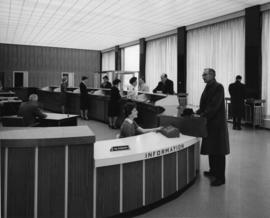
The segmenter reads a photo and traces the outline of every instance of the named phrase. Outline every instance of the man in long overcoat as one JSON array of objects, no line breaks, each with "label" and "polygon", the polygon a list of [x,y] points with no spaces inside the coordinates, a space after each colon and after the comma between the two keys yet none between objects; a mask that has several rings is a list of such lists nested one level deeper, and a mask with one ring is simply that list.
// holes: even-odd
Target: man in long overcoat
[{"label": "man in long overcoat", "polygon": [[215,80],[215,70],[210,68],[205,68],[203,74],[203,79],[206,84],[205,88],[202,94],[200,101],[200,107],[197,113],[201,116],[207,118],[207,128],[208,136],[202,139],[201,154],[209,156],[209,166],[210,170],[204,172],[204,175],[212,178],[211,186],[217,186],[225,184],[225,155],[230,154],[229,143],[229,139],[227,125],[225,115],[225,110],[224,89],[222,85]]},{"label": "man in long overcoat", "polygon": [[229,91],[231,98],[232,113],[233,119],[233,129],[236,129],[241,130],[241,119],[244,115],[244,108],[245,90],[245,85],[242,83],[241,82],[242,77],[239,75],[235,77],[237,78],[236,79],[235,83],[230,84],[229,87]]}]

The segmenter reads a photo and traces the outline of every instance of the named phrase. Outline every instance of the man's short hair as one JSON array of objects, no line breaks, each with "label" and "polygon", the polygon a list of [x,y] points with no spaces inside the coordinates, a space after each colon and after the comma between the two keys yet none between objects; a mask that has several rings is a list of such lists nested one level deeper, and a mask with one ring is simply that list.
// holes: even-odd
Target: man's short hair
[{"label": "man's short hair", "polygon": [[88,77],[84,76],[83,75],[81,79],[84,80],[88,79]]},{"label": "man's short hair", "polygon": [[109,79],[107,75],[106,75],[102,77],[104,78],[102,79]]},{"label": "man's short hair", "polygon": [[167,78],[167,74],[164,73],[160,76],[166,78]]},{"label": "man's short hair", "polygon": [[29,101],[37,101],[38,99],[38,95],[36,94],[31,94],[29,97]]},{"label": "man's short hair", "polygon": [[203,70],[207,70],[209,74],[213,75],[214,78],[216,75],[216,73],[214,69],[212,68],[206,68]]},{"label": "man's short hair", "polygon": [[241,80],[242,78],[242,76],[238,75],[236,76],[236,80]]}]

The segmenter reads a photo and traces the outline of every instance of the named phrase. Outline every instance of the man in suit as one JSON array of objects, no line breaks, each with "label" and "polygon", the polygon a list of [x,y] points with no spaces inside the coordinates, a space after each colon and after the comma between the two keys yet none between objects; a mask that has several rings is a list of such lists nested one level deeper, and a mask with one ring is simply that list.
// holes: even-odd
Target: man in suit
[{"label": "man in suit", "polygon": [[230,84],[229,87],[229,91],[231,98],[232,113],[233,119],[233,129],[241,130],[241,119],[244,115],[244,108],[245,90],[245,85],[242,83],[241,82],[242,77],[239,75],[235,77],[237,78],[236,79],[235,83]]},{"label": "man in suit", "polygon": [[157,86],[153,91],[155,94],[157,91],[161,91],[164,94],[174,94],[173,84],[173,80],[172,82],[171,80],[167,78],[167,74],[162,74],[161,76],[161,80],[158,84]]},{"label": "man in suit", "polygon": [[36,94],[32,94],[29,96],[29,100],[28,102],[24,102],[20,105],[18,113],[18,116],[22,116],[24,121],[24,124],[27,126],[32,126],[36,123],[38,118],[45,118],[47,115],[41,112],[41,111],[38,105],[38,97]]},{"label": "man in suit", "polygon": [[212,179],[211,186],[219,186],[225,184],[225,155],[230,153],[229,143],[229,139],[227,125],[225,115],[225,110],[224,89],[222,85],[215,80],[215,70],[210,68],[205,68],[202,76],[204,81],[206,84],[205,88],[201,96],[199,109],[197,112],[201,117],[205,117],[207,120],[207,136],[203,138],[201,148],[201,154],[208,155],[209,159],[209,164],[210,170],[204,172],[204,175]]}]

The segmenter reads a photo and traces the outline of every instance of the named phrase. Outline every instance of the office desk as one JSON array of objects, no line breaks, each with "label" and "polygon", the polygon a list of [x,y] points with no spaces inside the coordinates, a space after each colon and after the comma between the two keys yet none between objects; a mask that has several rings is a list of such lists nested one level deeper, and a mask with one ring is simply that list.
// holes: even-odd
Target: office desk
[{"label": "office desk", "polygon": [[42,119],[40,119],[40,126],[44,127],[55,126],[77,126],[77,118],[80,116],[76,115],[68,114],[48,113],[44,113],[48,116],[46,118]]},{"label": "office desk", "polygon": [[0,99],[0,116],[5,116],[14,115],[18,113],[18,111],[19,107],[22,102],[21,100],[18,100],[11,98],[4,97],[4,99],[3,97],[1,101]]},{"label": "office desk", "polygon": [[5,97],[13,96],[16,94],[14,92],[8,91],[0,91],[0,96]]}]

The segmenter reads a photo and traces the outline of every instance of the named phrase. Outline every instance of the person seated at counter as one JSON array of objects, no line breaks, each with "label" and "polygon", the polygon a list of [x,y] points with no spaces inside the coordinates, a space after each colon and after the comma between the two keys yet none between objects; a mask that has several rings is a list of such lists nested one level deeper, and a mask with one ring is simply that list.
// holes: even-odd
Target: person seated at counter
[{"label": "person seated at counter", "polygon": [[145,92],[149,92],[149,88],[146,84],[142,78],[140,78],[139,81],[139,89],[137,90]]},{"label": "person seated at counter", "polygon": [[108,106],[108,111],[109,127],[115,129],[117,128],[116,123],[117,120],[119,115],[120,115],[120,104],[121,96],[119,90],[119,85],[121,82],[121,80],[117,79],[116,78],[113,82],[113,86],[111,89],[110,98]]},{"label": "person seated at counter", "polygon": [[164,94],[174,94],[174,90],[173,85],[174,87],[173,81],[167,78],[167,74],[162,74],[161,76],[161,80],[158,84],[157,86],[153,91],[153,93],[162,92]]},{"label": "person seated at counter", "polygon": [[109,79],[107,75],[103,76],[103,83],[101,84],[101,88],[105,88],[110,89],[112,88],[112,85],[109,81]]},{"label": "person seated at counter", "polygon": [[137,105],[133,102],[127,102],[124,108],[125,117],[126,117],[122,124],[120,128],[120,133],[119,137],[122,138],[133,136],[146,133],[148,132],[160,130],[162,127],[147,129],[145,129],[139,126],[134,119],[138,117]]},{"label": "person seated at counter", "polygon": [[136,86],[137,86],[137,79],[136,77],[132,77],[129,81],[130,84],[127,88],[127,97],[131,99],[135,99],[137,97],[138,93]]},{"label": "person seated at counter", "polygon": [[18,112],[18,116],[24,117],[23,118],[24,124],[27,126],[32,126],[36,124],[37,124],[38,119],[41,119],[46,117],[47,115],[42,112],[39,107],[38,102],[38,95],[34,94],[31,94],[29,97],[29,101],[27,102],[23,102],[20,106]]}]

